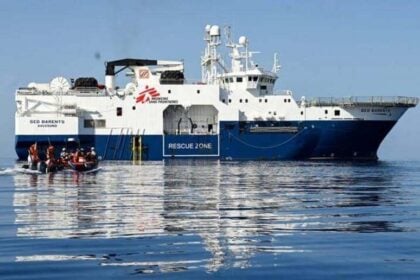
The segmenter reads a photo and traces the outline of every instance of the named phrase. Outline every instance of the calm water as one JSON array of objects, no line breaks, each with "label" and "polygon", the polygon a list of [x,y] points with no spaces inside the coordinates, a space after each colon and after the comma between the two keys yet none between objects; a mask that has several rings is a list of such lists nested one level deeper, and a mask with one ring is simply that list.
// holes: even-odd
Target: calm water
[{"label": "calm water", "polygon": [[130,162],[105,162],[98,173],[81,175],[66,172],[46,175],[17,174],[14,161],[2,159],[0,166],[0,279],[59,279],[196,278],[223,278],[346,279],[420,279],[420,162],[380,162],[376,164],[313,162],[239,162],[193,161],[147,162],[135,165]]}]

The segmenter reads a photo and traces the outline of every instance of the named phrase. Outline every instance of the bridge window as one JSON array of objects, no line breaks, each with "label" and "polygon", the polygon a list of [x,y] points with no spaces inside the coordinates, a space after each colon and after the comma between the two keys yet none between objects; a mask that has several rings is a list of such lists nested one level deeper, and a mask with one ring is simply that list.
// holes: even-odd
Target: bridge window
[{"label": "bridge window", "polygon": [[106,124],[105,120],[101,120],[85,119],[84,122],[84,127],[87,128],[103,128],[107,125]]},{"label": "bridge window", "polygon": [[250,76],[248,76],[248,81],[252,81],[252,77]]},{"label": "bridge window", "polygon": [[324,114],[328,114],[328,110],[323,111],[326,113]]},{"label": "bridge window", "polygon": [[265,85],[261,85],[260,88],[262,90],[266,90],[267,88],[267,86]]},{"label": "bridge window", "polygon": [[254,76],[253,79],[254,82],[258,81],[258,76]]},{"label": "bridge window", "polygon": [[243,80],[243,78],[241,77],[237,77],[236,80],[238,82],[242,82]]}]

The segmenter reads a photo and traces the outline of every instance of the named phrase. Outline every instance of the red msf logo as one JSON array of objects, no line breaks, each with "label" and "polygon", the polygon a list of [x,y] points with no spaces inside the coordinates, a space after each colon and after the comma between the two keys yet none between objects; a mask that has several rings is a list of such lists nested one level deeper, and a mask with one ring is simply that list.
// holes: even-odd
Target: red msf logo
[{"label": "red msf logo", "polygon": [[160,96],[160,95],[154,87],[150,88],[147,88],[146,86],[146,89],[144,91],[140,92],[137,98],[136,99],[136,103],[142,102],[140,103],[145,103],[151,100]]}]

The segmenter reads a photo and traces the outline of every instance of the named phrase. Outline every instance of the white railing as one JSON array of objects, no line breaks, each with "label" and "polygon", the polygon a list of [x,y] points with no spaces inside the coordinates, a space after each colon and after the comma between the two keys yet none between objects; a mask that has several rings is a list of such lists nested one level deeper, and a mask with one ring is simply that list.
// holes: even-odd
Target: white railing
[{"label": "white railing", "polygon": [[419,102],[419,98],[415,97],[395,96],[354,96],[352,97],[344,97],[340,98],[326,97],[320,97],[306,100],[306,106],[339,106],[343,107],[362,106],[375,106],[398,107],[415,107]]}]

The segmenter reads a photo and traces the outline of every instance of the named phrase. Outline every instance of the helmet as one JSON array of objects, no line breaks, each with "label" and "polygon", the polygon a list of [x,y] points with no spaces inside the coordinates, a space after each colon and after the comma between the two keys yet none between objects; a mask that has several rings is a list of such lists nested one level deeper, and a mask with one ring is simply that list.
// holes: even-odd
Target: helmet
[{"label": "helmet", "polygon": [[95,150],[95,148],[93,147],[91,147],[91,150]]},{"label": "helmet", "polygon": [[64,147],[63,146],[62,151],[66,151],[66,148]]}]

